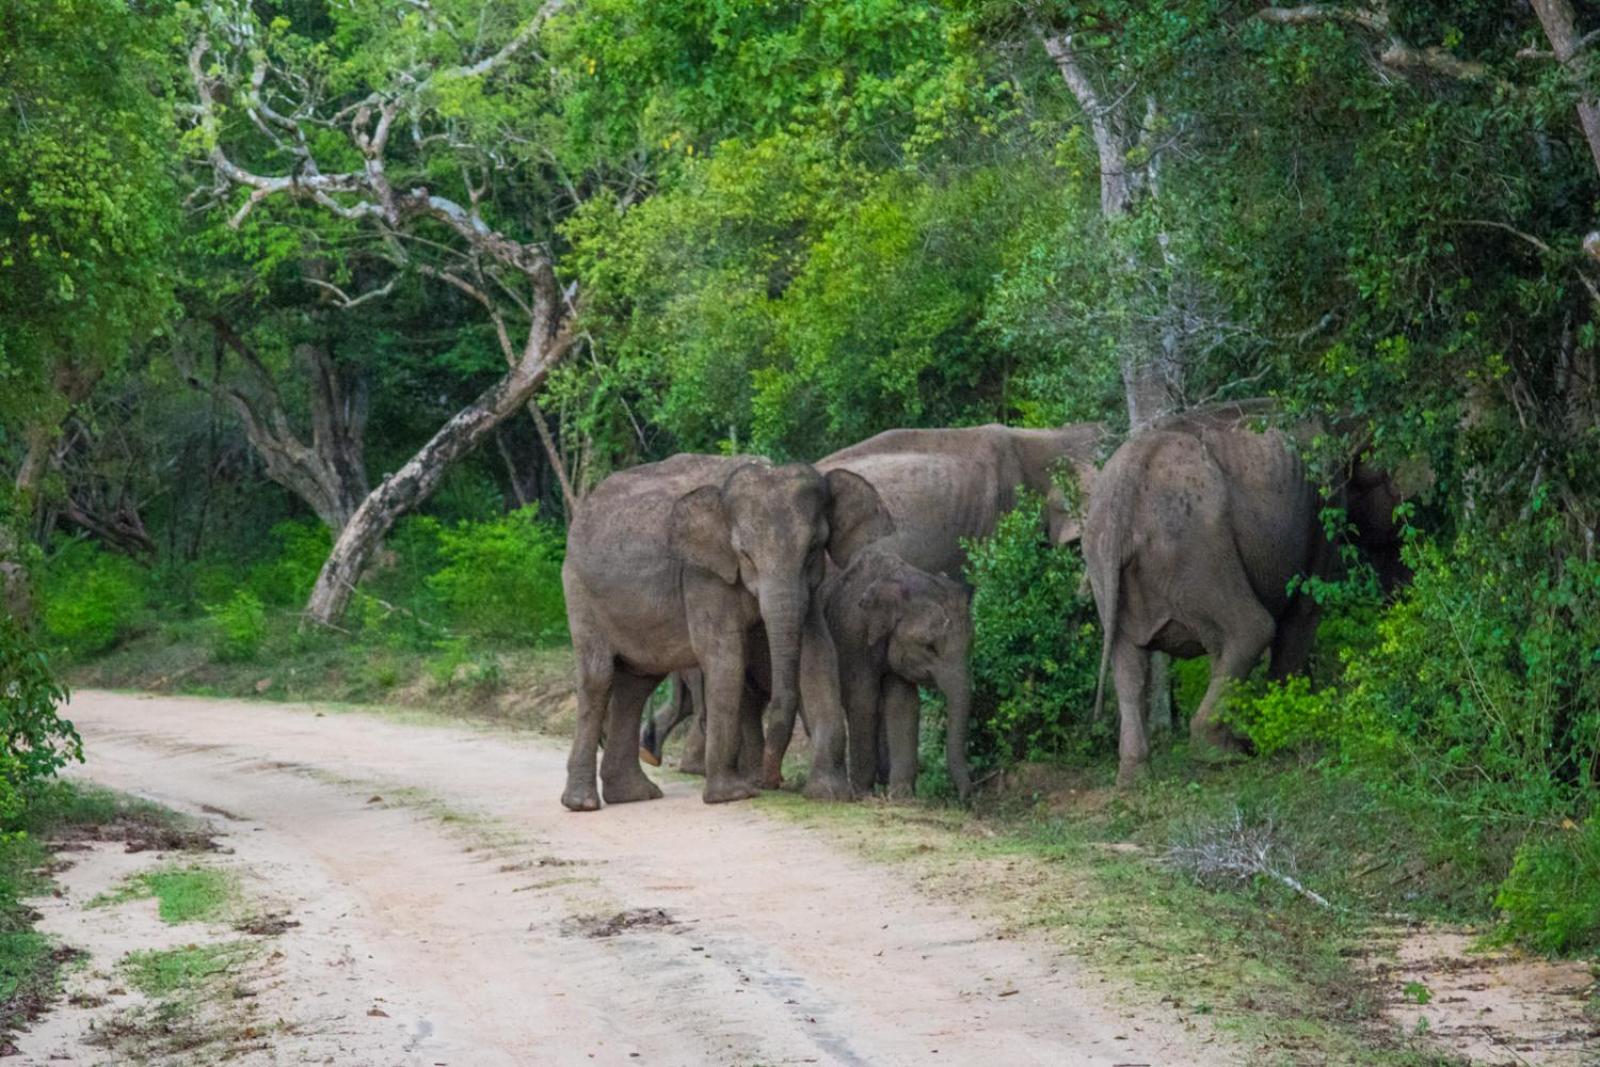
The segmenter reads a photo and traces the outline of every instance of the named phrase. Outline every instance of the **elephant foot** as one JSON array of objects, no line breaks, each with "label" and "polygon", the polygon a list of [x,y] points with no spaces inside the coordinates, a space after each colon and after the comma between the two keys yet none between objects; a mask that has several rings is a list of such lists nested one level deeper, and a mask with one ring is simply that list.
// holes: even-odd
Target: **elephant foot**
[{"label": "elephant foot", "polygon": [[642,763],[654,767],[658,767],[662,764],[659,756],[649,748],[642,745],[640,749],[639,756]]},{"label": "elephant foot", "polygon": [[1203,762],[1214,763],[1230,762],[1242,758],[1244,754],[1244,746],[1241,740],[1225,728],[1219,727],[1196,727],[1191,730],[1190,745],[1190,757]]},{"label": "elephant foot", "polygon": [[844,774],[819,772],[813,769],[802,792],[808,799],[832,801],[849,801],[854,799],[854,794]]},{"label": "elephant foot", "polygon": [[603,793],[606,804],[617,804],[660,799],[663,795],[663,791],[642,773],[617,780],[603,782]]},{"label": "elephant foot", "polygon": [[1147,760],[1125,760],[1120,762],[1115,785],[1120,789],[1128,789],[1133,788],[1150,777],[1150,768]]},{"label": "elephant foot", "polygon": [[601,806],[599,794],[593,782],[569,784],[563,794],[561,800],[562,804],[569,810],[576,812],[599,810]]},{"label": "elephant foot", "polygon": [[703,801],[708,804],[725,803],[754,798],[762,792],[754,782],[735,776],[728,776],[723,778],[708,778],[703,793]]},{"label": "elephant foot", "polygon": [[680,759],[678,770],[683,773],[700,776],[704,776],[706,772],[703,756],[698,757],[686,755]]},{"label": "elephant foot", "polygon": [[781,764],[782,758],[768,751],[764,756],[760,783],[763,789],[772,790],[780,789],[783,783],[782,768]]}]

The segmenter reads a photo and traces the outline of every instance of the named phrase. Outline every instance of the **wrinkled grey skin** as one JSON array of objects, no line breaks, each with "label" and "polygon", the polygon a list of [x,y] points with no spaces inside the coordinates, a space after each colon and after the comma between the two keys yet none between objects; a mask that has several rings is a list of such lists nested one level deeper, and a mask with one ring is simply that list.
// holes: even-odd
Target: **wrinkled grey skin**
[{"label": "wrinkled grey skin", "polygon": [[910,797],[915,791],[920,713],[918,686],[937,688],[946,696],[948,725],[946,751],[950,775],[963,800],[971,790],[966,750],[971,704],[970,652],[972,636],[969,594],[960,582],[913,567],[880,542],[862,550],[845,570],[829,576],[818,595],[838,654],[841,674],[841,695],[849,726],[850,771],[852,786],[859,792],[870,792],[877,781],[886,782],[890,796]]},{"label": "wrinkled grey skin", "polygon": [[[831,641],[812,602],[828,553],[846,559],[893,528],[876,494],[864,480],[841,472],[825,477],[807,464],[776,466],[755,458],[682,455],[610,476],[583,501],[571,525],[563,578],[578,673],[578,719],[562,801],[571,811],[596,810],[603,794],[608,804],[656,798],[662,794],[643,773],[636,745],[644,702],[666,675],[697,666],[704,674],[707,744],[704,798],[709,804],[747,798],[758,792],[755,781],[738,767],[741,742],[761,732],[746,674],[770,645],[770,715],[792,718],[804,686],[815,732],[808,795],[843,799],[851,796],[844,766],[844,727]],[[602,734],[629,741],[607,745],[596,785],[595,760]],[[802,633],[810,628],[812,653],[802,664]]]},{"label": "wrinkled grey skin", "polygon": [[[890,430],[826,457],[815,464],[820,471],[849,470],[866,479],[878,491],[896,526],[884,545],[914,567],[960,580],[966,560],[961,540],[989,537],[1002,516],[1015,506],[1018,486],[1052,497],[1054,470],[1074,475],[1086,497],[1095,477],[1096,454],[1106,432],[1099,423],[1078,423],[1055,429],[1016,429],[994,424],[970,428]],[[1059,506],[1051,509],[1050,534],[1056,544],[1075,540],[1080,532],[1073,516]]]},{"label": "wrinkled grey skin", "polygon": [[[1119,784],[1130,785],[1147,766],[1148,748],[1143,712],[1151,652],[1211,657],[1211,682],[1190,726],[1192,743],[1200,750],[1233,747],[1236,742],[1217,718],[1229,683],[1247,676],[1263,652],[1271,648],[1271,676],[1280,678],[1305,669],[1319,612],[1311,597],[1288,592],[1294,577],[1331,575],[1338,559],[1318,520],[1322,502],[1289,438],[1281,431],[1256,432],[1250,425],[1271,408],[1250,402],[1192,412],[1162,420],[1120,447],[1099,474],[1082,535],[1085,565],[1104,630],[1101,688],[1108,669],[1113,673],[1120,711]],[[1357,464],[1344,484],[1333,486],[1328,505],[1347,507],[1361,547],[1383,562],[1397,556],[1398,532],[1391,515],[1398,497],[1388,477]]]}]

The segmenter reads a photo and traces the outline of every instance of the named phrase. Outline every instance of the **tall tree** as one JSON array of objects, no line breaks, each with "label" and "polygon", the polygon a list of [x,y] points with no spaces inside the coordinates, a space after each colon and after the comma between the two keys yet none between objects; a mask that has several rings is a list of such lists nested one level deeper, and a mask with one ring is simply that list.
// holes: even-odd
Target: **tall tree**
[{"label": "tall tree", "polygon": [[16,440],[14,479],[24,511],[39,511],[62,423],[108,370],[165,318],[172,308],[169,263],[179,208],[169,167],[176,131],[171,121],[170,98],[177,69],[168,50],[173,21],[165,4],[133,6],[101,0],[44,0],[8,7],[0,22],[0,383],[0,422]]},{"label": "tall tree", "polygon": [[[329,8],[327,26],[302,32],[286,17],[263,24],[246,4],[219,1],[203,9],[188,61],[198,106],[193,140],[213,175],[213,199],[236,231],[256,225],[255,214],[267,208],[342,236],[347,258],[324,278],[306,278],[346,310],[386,298],[406,274],[450,288],[482,307],[507,368],[501,378],[452,417],[399,468],[389,474],[350,512],[305,609],[314,622],[331,623],[340,618],[370,557],[398,518],[428,498],[454,463],[488,438],[503,420],[527,408],[544,427],[533,400],[542,383],[576,343],[577,288],[557,279],[558,226],[600,183],[570,170],[559,121],[563,90],[574,74],[551,61],[548,42],[563,0],[534,4],[509,0],[424,0],[420,3]],[[389,278],[355,287],[376,265],[388,269]]]}]

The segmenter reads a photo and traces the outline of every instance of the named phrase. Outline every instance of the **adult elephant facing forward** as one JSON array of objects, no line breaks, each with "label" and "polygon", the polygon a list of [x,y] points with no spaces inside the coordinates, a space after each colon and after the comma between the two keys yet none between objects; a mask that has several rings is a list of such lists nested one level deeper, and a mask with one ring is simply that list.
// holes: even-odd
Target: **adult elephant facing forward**
[{"label": "adult elephant facing forward", "polygon": [[[1338,560],[1320,520],[1321,498],[1296,450],[1282,430],[1255,431],[1250,424],[1271,409],[1258,402],[1199,410],[1161,420],[1120,447],[1099,474],[1082,536],[1086,568],[1104,630],[1100,704],[1107,669],[1113,671],[1120,713],[1118,784],[1129,785],[1147,767],[1148,747],[1143,713],[1151,652],[1211,657],[1211,683],[1191,722],[1191,743],[1200,748],[1232,748],[1235,739],[1217,717],[1228,685],[1247,676],[1264,651],[1271,647],[1271,675],[1279,678],[1304,668],[1316,627],[1319,609],[1313,597],[1290,586],[1296,578],[1329,575]],[[1400,497],[1388,475],[1355,461],[1337,484],[1328,486],[1328,506],[1345,506],[1360,548],[1376,557],[1381,572],[1392,574],[1400,536],[1392,512]]]},{"label": "adult elephant facing forward", "polygon": [[[763,635],[771,653],[771,714],[792,715],[804,684],[815,743],[808,795],[847,799],[851,793],[844,767],[844,728],[830,641],[812,604],[812,593],[823,578],[824,553],[845,559],[893,528],[874,490],[860,478],[840,470],[824,476],[807,464],[776,466],[754,457],[681,456],[611,475],[584,500],[571,526],[563,579],[579,678],[578,719],[562,801],[571,810],[595,810],[601,805],[594,764],[603,728],[608,740],[599,775],[607,803],[652,799],[662,794],[641,770],[637,745],[643,704],[664,676],[698,666],[704,674],[707,751],[705,799],[709,804],[754,796],[758,786],[738,772],[741,720],[748,721],[746,665]],[[801,632],[808,627],[808,657],[807,677],[801,678]]]}]

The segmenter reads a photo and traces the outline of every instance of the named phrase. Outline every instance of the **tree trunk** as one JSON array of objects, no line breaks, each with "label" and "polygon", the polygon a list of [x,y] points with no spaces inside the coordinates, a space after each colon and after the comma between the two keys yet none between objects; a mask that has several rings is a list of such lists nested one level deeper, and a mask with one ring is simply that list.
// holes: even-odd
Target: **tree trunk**
[{"label": "tree trunk", "polygon": [[0,521],[0,612],[18,621],[25,627],[31,626],[34,608],[31,586],[27,570],[21,560],[21,548],[16,535]]},{"label": "tree trunk", "polygon": [[249,442],[265,466],[268,477],[304,501],[325,525],[338,534],[369,493],[364,463],[364,436],[368,403],[368,388],[364,376],[343,374],[324,341],[299,345],[295,354],[306,366],[312,427],[311,444],[306,444],[294,429],[275,382],[258,354],[222,317],[212,317],[212,324],[223,344],[238,355],[252,387],[229,386],[218,379],[206,383],[188,366],[181,366],[191,386],[224,397],[239,415]]},{"label": "tree trunk", "polygon": [[344,525],[317,580],[305,610],[307,620],[322,625],[333,626],[343,617],[358,581],[371,558],[398,519],[425,501],[435,490],[452,465],[475,449],[507,418],[526,406],[571,343],[571,334],[564,330],[541,349],[532,351],[504,377],[446,423],[399,470],[390,475],[360,503]]}]

